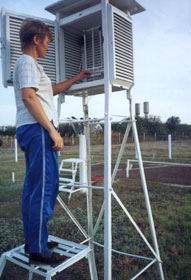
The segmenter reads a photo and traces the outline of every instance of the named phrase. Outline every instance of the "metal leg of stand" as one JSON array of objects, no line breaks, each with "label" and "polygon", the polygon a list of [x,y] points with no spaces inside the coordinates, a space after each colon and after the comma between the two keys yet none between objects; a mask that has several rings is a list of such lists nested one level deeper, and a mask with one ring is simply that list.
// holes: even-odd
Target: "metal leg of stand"
[{"label": "metal leg of stand", "polygon": [[29,274],[28,280],[32,280],[33,276],[33,270],[32,272],[30,269]]},{"label": "metal leg of stand", "polygon": [[95,264],[94,252],[92,250],[88,255],[88,259],[90,274],[91,280],[98,280],[97,272]]},{"label": "metal leg of stand", "polygon": [[[132,125],[133,133],[135,144],[136,152],[137,150],[138,161],[140,172],[141,180],[146,204],[147,210],[150,226],[154,247],[159,260],[160,260],[160,256],[158,244],[156,234],[153,217],[150,202],[145,175],[143,165],[140,147],[137,130],[136,124],[134,118],[132,114],[132,100],[131,98],[129,99],[130,105],[130,112],[132,120]],[[161,280],[164,280],[164,276],[162,266],[161,260],[160,262],[158,262],[158,263],[160,275]]]},{"label": "metal leg of stand", "polygon": [[6,259],[5,254],[2,254],[1,258],[0,259],[0,279],[1,277],[1,276],[3,272],[6,262]]},{"label": "metal leg of stand", "polygon": [[[88,185],[91,185],[91,159],[90,140],[90,130],[89,123],[87,122],[84,128],[85,135],[86,139],[86,145],[87,153],[86,151],[87,159],[87,163]],[[88,189],[87,192],[87,213],[88,231],[88,235],[93,238],[93,216],[92,197],[92,189]],[[95,260],[94,253],[94,245],[91,239],[90,238],[89,245],[91,249],[90,257],[88,256],[90,270],[91,278],[93,280],[97,280],[98,278],[97,273]],[[88,95],[84,93],[83,100],[83,109],[84,117],[87,121],[89,119],[88,110]]]}]

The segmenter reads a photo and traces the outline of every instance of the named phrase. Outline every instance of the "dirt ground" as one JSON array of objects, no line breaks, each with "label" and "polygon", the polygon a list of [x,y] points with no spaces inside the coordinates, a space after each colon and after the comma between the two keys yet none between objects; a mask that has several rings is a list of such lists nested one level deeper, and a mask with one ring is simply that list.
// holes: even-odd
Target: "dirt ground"
[{"label": "dirt ground", "polygon": [[[144,169],[146,178],[147,181],[158,182],[172,184],[183,185],[183,186],[187,185],[191,185],[191,167],[175,166],[168,166],[152,164],[146,164],[148,165],[144,165]],[[104,168],[103,164],[97,164],[92,166],[92,176],[103,176],[104,174]],[[129,175],[131,179],[135,178],[136,179],[140,177],[140,174],[139,169],[137,164],[133,164],[132,168],[133,169],[129,171]],[[126,177],[126,164],[122,163],[121,163],[118,170],[116,178],[122,178]],[[114,164],[112,166],[114,169]]]}]

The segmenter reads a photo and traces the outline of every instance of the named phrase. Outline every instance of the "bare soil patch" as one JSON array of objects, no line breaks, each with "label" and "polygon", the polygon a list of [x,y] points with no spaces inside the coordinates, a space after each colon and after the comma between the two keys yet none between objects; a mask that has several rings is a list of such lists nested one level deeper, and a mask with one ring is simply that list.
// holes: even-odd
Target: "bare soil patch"
[{"label": "bare soil patch", "polygon": [[[146,178],[148,181],[166,183],[170,184],[185,185],[191,185],[191,167],[175,166],[165,166],[153,165],[149,164],[145,165],[144,164],[144,169]],[[97,164],[92,166],[92,176],[103,176],[104,174],[104,166],[102,162],[101,164]],[[140,177],[140,173],[137,164],[134,164],[132,170],[129,171],[130,178],[133,179],[137,179]],[[118,178],[117,179],[126,177],[126,164],[122,163],[121,163],[118,170],[116,178]],[[114,168],[114,164],[112,164],[112,169]]]}]

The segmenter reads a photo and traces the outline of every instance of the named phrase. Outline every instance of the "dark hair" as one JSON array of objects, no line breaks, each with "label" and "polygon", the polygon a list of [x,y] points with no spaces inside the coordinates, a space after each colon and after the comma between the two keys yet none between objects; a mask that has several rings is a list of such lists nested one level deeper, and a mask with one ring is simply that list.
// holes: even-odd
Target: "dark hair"
[{"label": "dark hair", "polygon": [[42,41],[47,35],[50,41],[54,40],[53,39],[51,31],[49,27],[41,21],[40,20],[32,19],[27,19],[23,21],[23,22],[20,29],[20,34],[21,49],[23,50],[33,42],[33,41],[34,36],[38,36]]}]

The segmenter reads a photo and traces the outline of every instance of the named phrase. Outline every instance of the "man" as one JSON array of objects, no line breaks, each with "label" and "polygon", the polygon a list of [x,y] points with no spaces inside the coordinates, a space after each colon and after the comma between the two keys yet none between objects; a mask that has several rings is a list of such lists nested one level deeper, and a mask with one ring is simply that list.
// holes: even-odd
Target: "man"
[{"label": "man", "polygon": [[48,264],[59,263],[65,260],[63,257],[53,252],[47,248],[48,236],[47,224],[49,219],[52,214],[58,192],[59,181],[57,152],[63,148],[63,141],[57,131],[58,122],[57,115],[53,102],[53,96],[66,90],[75,82],[90,77],[90,72],[85,70],[81,72],[76,76],[64,82],[53,85],[41,66],[37,62],[37,58],[44,58],[49,49],[49,42],[52,41],[52,35],[49,27],[39,20],[28,19],[23,22],[20,31],[20,40],[23,53],[16,63],[14,70],[14,87],[17,110],[16,121],[18,143],[25,153],[26,171],[26,175],[24,183],[22,201],[22,210],[25,241],[25,251],[29,253],[29,259],[31,263],[43,263]]}]

